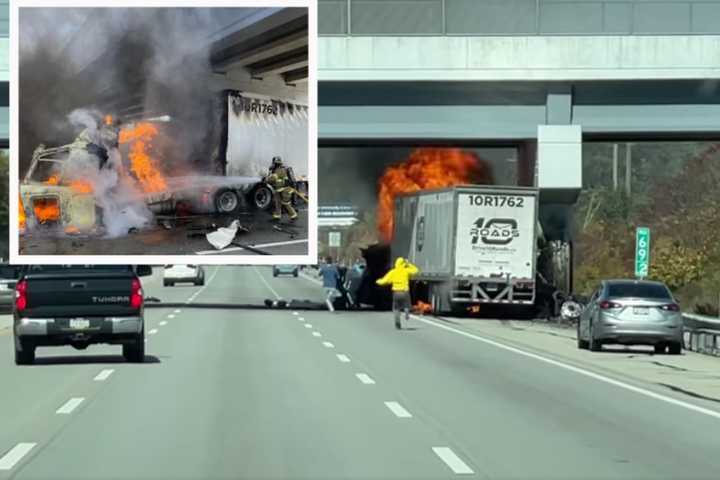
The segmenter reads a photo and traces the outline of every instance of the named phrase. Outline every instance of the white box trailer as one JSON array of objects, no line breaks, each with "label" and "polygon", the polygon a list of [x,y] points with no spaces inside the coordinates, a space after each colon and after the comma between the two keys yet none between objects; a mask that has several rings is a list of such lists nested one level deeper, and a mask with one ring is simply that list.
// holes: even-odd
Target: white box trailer
[{"label": "white box trailer", "polygon": [[392,258],[400,256],[407,258],[419,268],[421,272],[414,278],[428,283],[428,296],[435,312],[448,311],[462,305],[467,306],[486,303],[534,305],[536,293],[536,273],[539,191],[533,188],[485,186],[477,185],[418,192],[397,196],[395,206]]}]

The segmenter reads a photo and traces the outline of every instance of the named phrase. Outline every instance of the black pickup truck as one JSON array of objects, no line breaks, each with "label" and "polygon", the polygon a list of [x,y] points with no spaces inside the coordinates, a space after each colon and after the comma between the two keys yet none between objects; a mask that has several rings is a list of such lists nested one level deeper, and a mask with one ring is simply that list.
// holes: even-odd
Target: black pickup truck
[{"label": "black pickup truck", "polygon": [[36,347],[69,345],[81,350],[86,349],[91,343],[122,344],[124,358],[131,362],[143,362],[145,353],[144,318],[144,298],[140,277],[153,274],[150,266],[110,265],[30,265],[19,268],[13,309],[14,319],[15,361],[17,365],[34,363]]}]

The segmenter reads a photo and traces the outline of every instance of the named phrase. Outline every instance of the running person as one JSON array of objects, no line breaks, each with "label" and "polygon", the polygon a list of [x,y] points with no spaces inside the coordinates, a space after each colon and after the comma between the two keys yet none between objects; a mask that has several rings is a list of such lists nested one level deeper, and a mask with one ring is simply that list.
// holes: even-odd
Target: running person
[{"label": "running person", "polygon": [[405,314],[405,318],[406,324],[409,320],[409,311],[411,306],[411,302],[409,290],[409,282],[410,278],[420,272],[418,268],[402,257],[398,257],[395,263],[395,267],[388,272],[385,276],[377,280],[376,283],[381,286],[388,285],[392,285],[393,299],[393,310],[396,329],[401,329],[401,316],[400,318],[401,309]]},{"label": "running person", "polygon": [[337,267],[333,262],[331,257],[326,257],[326,263],[319,268],[319,276],[323,278],[323,287],[326,295],[325,302],[329,311],[334,312],[335,310],[333,303],[336,298],[341,295],[337,288],[340,278],[340,273]]}]

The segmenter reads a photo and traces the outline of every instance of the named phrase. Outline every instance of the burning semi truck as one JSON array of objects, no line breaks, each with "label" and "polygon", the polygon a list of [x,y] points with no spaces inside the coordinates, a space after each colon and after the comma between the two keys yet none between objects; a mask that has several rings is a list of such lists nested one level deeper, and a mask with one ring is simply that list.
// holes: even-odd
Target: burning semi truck
[{"label": "burning semi truck", "polygon": [[502,187],[486,185],[464,185],[398,195],[395,200],[392,242],[388,245],[376,245],[363,251],[368,267],[358,295],[362,301],[381,309],[390,307],[390,298],[387,291],[374,287],[374,280],[386,271],[395,257],[408,258],[420,271],[411,285],[413,299],[418,309],[436,314],[459,313],[491,313],[496,316],[557,315],[561,302],[571,289],[570,243],[545,240],[538,216],[540,206],[538,189],[523,187]]},{"label": "burning semi truck", "polygon": [[407,258],[420,268],[420,273],[411,284],[412,297],[418,310],[436,313],[479,313],[502,317],[556,315],[564,297],[572,291],[572,265],[571,242],[547,234],[542,228],[540,188],[494,185],[489,168],[480,158],[459,149],[421,148],[412,152],[405,161],[388,168],[379,183],[378,208],[378,232],[382,242],[361,251],[368,266],[356,295],[360,302],[381,309],[391,308],[390,292],[375,285],[375,280],[386,272],[397,257]]},{"label": "burning semi truck", "polygon": [[435,313],[443,313],[483,304],[495,304],[534,305],[536,298],[536,266],[539,241],[538,216],[538,190],[529,188],[509,188],[486,186],[464,186],[438,190],[423,191],[396,197],[394,232],[391,248],[393,258],[404,257],[419,267],[420,273],[415,280],[426,284],[426,299]]},{"label": "burning semi truck", "polygon": [[[83,131],[72,144],[49,148],[41,144],[35,150],[28,170],[20,183],[20,233],[41,229],[44,233],[85,233],[118,236],[127,234],[130,228],[149,226],[155,215],[175,215],[181,212],[230,215],[249,210],[270,210],[274,191],[260,176],[228,176],[195,174],[182,176],[165,176],[153,154],[152,141],[159,131],[155,123],[169,121],[169,117],[160,117],[118,127],[109,115],[98,129],[94,129],[90,119],[85,120],[91,126]],[[307,178],[295,176],[289,168],[293,188],[300,192],[307,192]],[[120,145],[126,145],[126,154],[120,154]]]}]

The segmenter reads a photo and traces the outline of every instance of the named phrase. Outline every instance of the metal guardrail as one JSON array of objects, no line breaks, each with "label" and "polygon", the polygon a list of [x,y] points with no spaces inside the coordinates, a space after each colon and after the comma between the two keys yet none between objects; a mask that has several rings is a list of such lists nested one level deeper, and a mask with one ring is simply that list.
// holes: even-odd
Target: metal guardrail
[{"label": "metal guardrail", "polygon": [[702,315],[692,314],[683,314],[684,323],[683,332],[683,337],[684,349],[710,355],[720,356],[720,320],[716,317],[710,317]]}]

